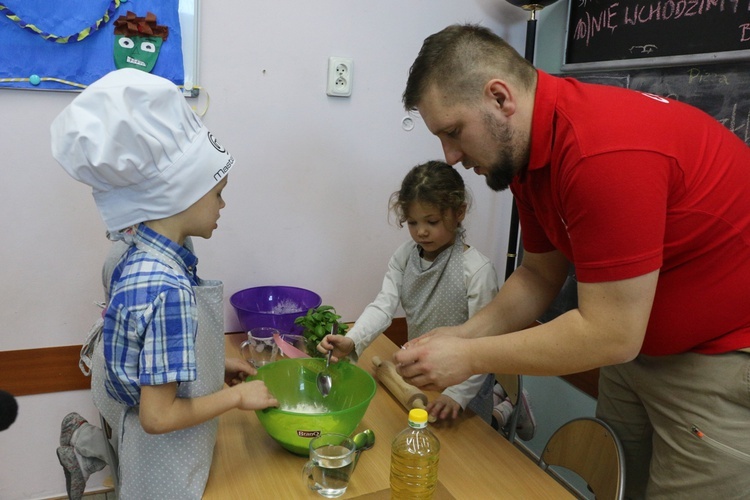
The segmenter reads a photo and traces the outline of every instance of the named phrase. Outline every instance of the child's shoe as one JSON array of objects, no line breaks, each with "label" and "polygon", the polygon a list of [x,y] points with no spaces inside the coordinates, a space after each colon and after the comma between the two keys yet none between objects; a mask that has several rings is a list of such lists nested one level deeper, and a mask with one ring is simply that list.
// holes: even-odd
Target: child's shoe
[{"label": "child's shoe", "polygon": [[514,408],[507,397],[494,406],[492,412],[492,427],[497,430],[503,429],[510,419],[513,409]]},{"label": "child's shoe", "polygon": [[493,387],[493,406],[496,406],[502,403],[504,399],[506,399],[507,395],[504,389],[499,383],[495,383]]},{"label": "child's shoe", "polygon": [[64,446],[58,447],[56,452],[60,463],[63,468],[66,481],[66,489],[70,500],[78,500],[82,499],[87,481],[91,474],[101,470],[106,466],[106,462],[95,457],[91,457],[83,456],[76,452],[73,446]]},{"label": "child's shoe", "polygon": [[61,424],[60,445],[61,447],[70,446],[73,433],[82,425],[87,422],[84,418],[77,413],[73,412],[65,416]]},{"label": "child's shoe", "polygon": [[64,470],[66,482],[66,489],[70,500],[79,500],[83,497],[86,481],[83,476],[83,474],[74,450],[72,446],[62,446],[57,448],[57,453],[58,459]]},{"label": "child's shoe", "polygon": [[529,396],[525,389],[523,390],[519,400],[520,410],[516,431],[519,438],[525,441],[532,439],[535,433],[536,427],[536,421],[532,411]]}]

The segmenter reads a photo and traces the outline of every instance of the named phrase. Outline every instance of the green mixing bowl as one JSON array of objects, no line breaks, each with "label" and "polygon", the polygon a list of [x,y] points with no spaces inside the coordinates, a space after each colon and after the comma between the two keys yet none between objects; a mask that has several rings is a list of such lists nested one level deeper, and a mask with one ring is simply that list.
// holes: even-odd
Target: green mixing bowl
[{"label": "green mixing bowl", "polygon": [[316,382],[317,375],[325,367],[325,360],[318,358],[295,358],[279,360],[260,367],[256,376],[249,378],[263,380],[271,392],[279,401],[280,407],[255,411],[259,420],[270,436],[286,449],[296,454],[308,456],[309,441],[323,433],[334,433],[350,435],[361,421],[375,393],[377,385],[372,376],[358,366],[345,362],[331,364],[329,368],[332,384],[330,394],[324,398],[318,390]]}]

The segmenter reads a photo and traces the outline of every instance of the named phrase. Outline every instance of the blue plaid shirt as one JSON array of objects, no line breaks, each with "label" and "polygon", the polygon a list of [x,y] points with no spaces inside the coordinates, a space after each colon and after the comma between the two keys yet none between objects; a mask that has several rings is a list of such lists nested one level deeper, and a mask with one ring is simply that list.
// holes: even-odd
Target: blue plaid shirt
[{"label": "blue plaid shirt", "polygon": [[197,329],[197,310],[193,288],[199,281],[195,273],[198,258],[185,248],[141,224],[134,235],[135,241],[116,266],[110,284],[110,301],[105,312],[103,332],[104,352],[107,364],[106,377],[106,391],[114,399],[129,406],[137,406],[140,401],[140,387],[144,385],[157,385],[195,380],[197,374],[194,348]]}]

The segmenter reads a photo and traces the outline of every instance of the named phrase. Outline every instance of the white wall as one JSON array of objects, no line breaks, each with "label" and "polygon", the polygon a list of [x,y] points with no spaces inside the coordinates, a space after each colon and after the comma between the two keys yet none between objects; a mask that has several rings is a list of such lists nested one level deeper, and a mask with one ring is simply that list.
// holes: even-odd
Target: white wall
[{"label": "white wall", "polygon": [[[478,22],[488,26],[523,52],[526,14],[506,2],[489,0],[381,0],[377,2],[300,1],[250,2],[229,0],[202,3],[200,82],[210,96],[210,106],[204,120],[220,142],[232,152],[238,162],[225,192],[227,204],[213,239],[196,241],[200,276],[224,280],[226,296],[244,287],[282,283],[313,289],[351,321],[378,292],[389,256],[409,234],[387,223],[387,200],[411,165],[441,156],[440,144],[419,121],[410,133],[400,128],[404,114],[400,101],[408,69],[426,36],[454,22]],[[0,146],[2,150],[0,213],[0,256],[5,284],[0,303],[0,351],[80,344],[99,311],[91,303],[101,299],[100,266],[109,244],[88,189],[69,178],[50,156],[49,123],[75,95],[68,93],[0,90]],[[63,474],[55,456],[61,418],[74,409],[90,419],[96,417],[87,390],[19,398],[19,421],[0,435],[0,499],[42,498],[65,493]],[[489,192],[482,179],[467,171],[464,176],[474,195],[476,204],[467,221],[469,242],[494,259],[500,275],[504,272],[510,197]],[[354,59],[353,94],[350,99],[325,96],[326,61],[331,54]],[[236,317],[227,302],[226,330],[237,331]],[[205,94],[194,103],[200,110],[205,104]],[[88,486],[101,484],[101,473]]]}]

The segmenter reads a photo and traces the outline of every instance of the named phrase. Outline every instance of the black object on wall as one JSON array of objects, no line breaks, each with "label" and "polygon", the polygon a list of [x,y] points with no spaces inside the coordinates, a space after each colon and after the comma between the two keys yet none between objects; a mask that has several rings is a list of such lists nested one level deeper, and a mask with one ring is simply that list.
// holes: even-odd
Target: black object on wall
[{"label": "black object on wall", "polygon": [[[536,2],[525,0],[506,0],[510,3],[525,10],[529,11],[530,15],[527,25],[524,56],[527,61],[534,63],[534,56],[536,36],[536,27],[537,25],[536,12],[556,2],[558,0],[540,0]],[[518,242],[519,222],[517,207],[514,200],[512,201],[508,248],[506,260],[505,277],[506,281],[515,269],[519,246]]]},{"label": "black object on wall", "polygon": [[10,425],[14,423],[17,417],[18,411],[18,405],[14,396],[6,391],[0,390],[0,431],[6,430]]}]

